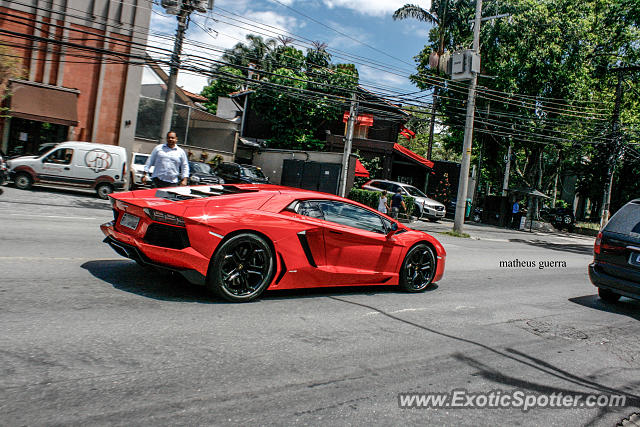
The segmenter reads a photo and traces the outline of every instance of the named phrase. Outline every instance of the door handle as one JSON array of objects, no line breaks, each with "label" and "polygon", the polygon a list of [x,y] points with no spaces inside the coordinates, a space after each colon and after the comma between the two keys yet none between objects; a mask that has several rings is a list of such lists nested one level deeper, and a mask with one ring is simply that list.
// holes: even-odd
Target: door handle
[{"label": "door handle", "polygon": [[334,234],[338,234],[340,235],[344,233],[340,232],[331,230],[329,230],[330,233]]},{"label": "door handle", "polygon": [[70,167],[65,167],[64,170],[70,170]]}]

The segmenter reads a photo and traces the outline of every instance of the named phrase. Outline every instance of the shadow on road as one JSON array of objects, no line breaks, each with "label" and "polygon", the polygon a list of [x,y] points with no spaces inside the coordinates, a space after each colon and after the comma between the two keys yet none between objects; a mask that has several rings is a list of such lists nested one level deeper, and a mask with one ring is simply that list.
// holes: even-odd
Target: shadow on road
[{"label": "shadow on road", "polygon": [[569,243],[567,244],[557,243],[553,243],[548,241],[536,239],[537,240],[513,239],[509,239],[510,242],[521,243],[541,248],[564,252],[569,252],[579,254],[590,255],[593,253],[593,249],[592,245],[578,244]]},{"label": "shadow on road", "polygon": [[[572,373],[555,366],[548,362],[511,348],[499,349],[473,339],[461,337],[407,320],[371,305],[336,297],[329,297],[335,300],[373,310],[395,321],[401,322],[429,333],[474,346],[490,353],[496,358],[507,360],[522,367],[515,372],[521,372],[520,376],[509,375],[505,373],[504,362],[495,362],[502,366],[498,369],[493,368],[480,361],[462,353],[454,353],[452,356],[459,361],[473,367],[478,370],[473,376],[480,376],[491,382],[503,384],[513,389],[528,390],[537,393],[560,393],[574,395],[592,393],[601,394],[606,393],[626,396],[626,407],[640,407],[640,396],[637,392],[640,381],[632,381],[619,387],[611,387],[605,384],[606,376],[601,383],[593,376],[583,376]],[[600,408],[599,413],[585,425],[595,425],[605,415],[609,412],[621,410],[619,408]],[[568,386],[564,387],[543,384],[544,376],[563,381]],[[536,382],[523,377],[526,367],[537,371]]]},{"label": "shadow on road", "polygon": [[588,295],[572,298],[568,298],[571,302],[590,308],[606,312],[624,315],[640,321],[640,301],[629,299],[624,297],[619,301],[615,303],[607,303],[601,300],[596,294],[592,295]]},{"label": "shadow on road", "polygon": [[224,301],[215,299],[210,295],[206,288],[190,284],[181,275],[166,271],[157,271],[139,266],[134,261],[124,260],[98,260],[86,262],[80,266],[87,270],[95,277],[110,284],[115,288],[119,290],[158,300],[182,302],[195,302],[208,304],[217,303],[224,303]]},{"label": "shadow on road", "polygon": [[[374,295],[395,293],[400,294],[405,294],[406,292],[402,290],[397,286],[379,285],[375,286],[350,286],[328,287],[300,289],[274,290],[267,291],[263,294],[262,299],[295,299],[340,296],[359,295],[373,296]],[[434,291],[439,288],[437,284],[431,284],[424,292]]]},{"label": "shadow on road", "polygon": [[[87,270],[95,277],[110,284],[115,288],[123,291],[158,300],[182,302],[198,302],[208,304],[233,304],[211,294],[205,287],[191,284],[179,274],[166,270],[147,268],[141,266],[130,260],[125,259],[121,260],[98,260],[86,262],[80,266]],[[373,295],[387,293],[405,293],[397,286],[343,286],[339,287],[331,287],[266,291],[258,300],[262,299],[269,300],[310,298],[357,295]],[[434,291],[439,287],[435,284],[431,284],[425,292]]]}]

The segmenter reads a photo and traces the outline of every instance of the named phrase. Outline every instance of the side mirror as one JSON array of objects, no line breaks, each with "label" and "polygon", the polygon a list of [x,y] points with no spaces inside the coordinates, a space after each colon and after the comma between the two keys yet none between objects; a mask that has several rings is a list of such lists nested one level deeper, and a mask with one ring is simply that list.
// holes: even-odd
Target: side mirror
[{"label": "side mirror", "polygon": [[396,233],[398,229],[398,225],[396,222],[392,222],[389,230],[387,233],[387,237],[391,237],[392,236]]}]

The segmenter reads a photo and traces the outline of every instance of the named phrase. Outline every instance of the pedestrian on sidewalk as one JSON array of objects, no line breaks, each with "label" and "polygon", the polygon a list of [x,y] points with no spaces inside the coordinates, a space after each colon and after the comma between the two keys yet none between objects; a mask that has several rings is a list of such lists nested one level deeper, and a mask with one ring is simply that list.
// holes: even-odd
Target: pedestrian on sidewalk
[{"label": "pedestrian on sidewalk", "polygon": [[398,219],[399,211],[401,207],[406,213],[406,206],[403,199],[401,192],[402,191],[400,187],[398,187],[395,194],[391,197],[391,217],[394,219]]},{"label": "pedestrian on sidewalk", "polygon": [[387,214],[389,210],[388,202],[386,192],[383,192],[380,197],[378,206],[377,210],[383,214]]},{"label": "pedestrian on sidewalk", "polygon": [[520,206],[517,200],[515,200],[512,206],[511,219],[510,224],[510,228],[515,229],[519,228],[517,223],[519,218]]},{"label": "pedestrian on sidewalk", "polygon": [[152,178],[154,188],[175,187],[179,185],[186,186],[189,175],[189,166],[187,156],[183,149],[177,146],[178,137],[175,131],[169,131],[166,136],[166,143],[157,145],[153,150],[145,165],[142,180],[144,185],[147,181],[147,176],[151,167],[154,167]]}]

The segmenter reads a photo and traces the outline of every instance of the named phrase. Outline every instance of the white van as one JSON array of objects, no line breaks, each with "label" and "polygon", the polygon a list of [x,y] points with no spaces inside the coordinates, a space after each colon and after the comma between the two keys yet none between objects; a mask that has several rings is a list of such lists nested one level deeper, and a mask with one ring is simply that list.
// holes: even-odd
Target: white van
[{"label": "white van", "polygon": [[127,153],[124,147],[102,144],[73,141],[59,143],[39,156],[24,156],[8,160],[10,175],[18,189],[30,189],[34,183],[50,184],[89,188],[94,188],[100,198],[105,199],[115,190],[122,190],[125,184]]}]

